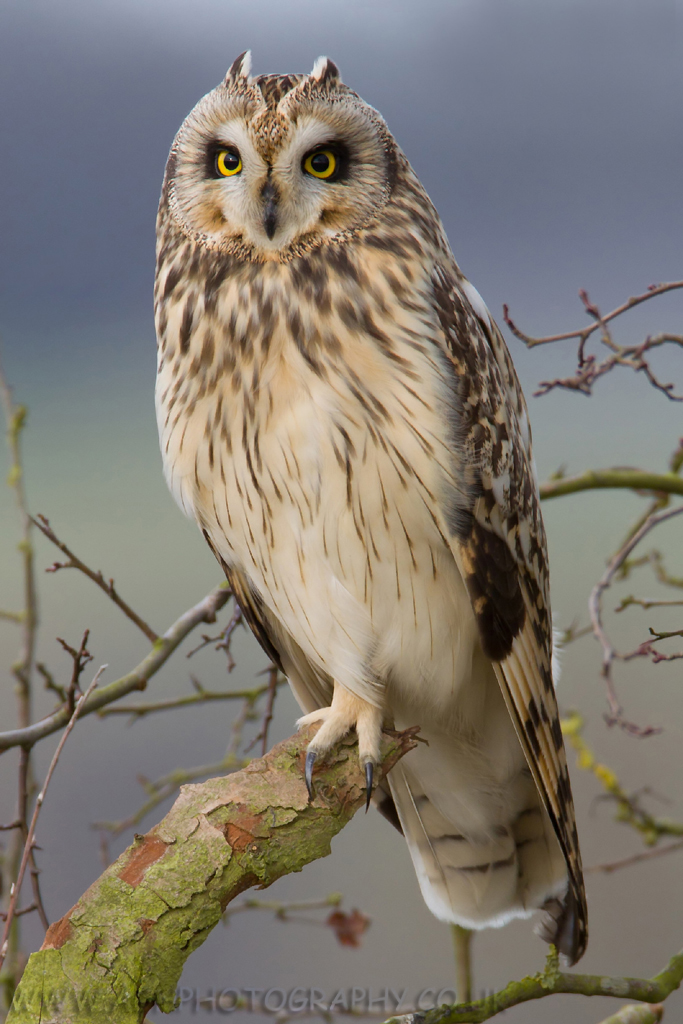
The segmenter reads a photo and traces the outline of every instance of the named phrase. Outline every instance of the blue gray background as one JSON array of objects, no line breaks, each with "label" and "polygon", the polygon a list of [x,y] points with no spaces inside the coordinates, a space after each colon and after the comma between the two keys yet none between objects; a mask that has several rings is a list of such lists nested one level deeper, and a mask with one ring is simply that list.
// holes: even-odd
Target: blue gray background
[{"label": "blue gray background", "polygon": [[[443,216],[456,257],[499,320],[503,301],[530,334],[552,333],[584,323],[576,290],[584,286],[605,311],[655,281],[680,279],[683,23],[681,2],[613,0],[463,0],[414,2],[173,0],[4,0],[0,32],[0,218],[0,324],[5,371],[30,412],[25,444],[30,502],[84,558],[114,577],[123,595],[160,631],[219,580],[219,572],[203,542],[175,507],[163,484],[153,415],[154,341],[151,307],[155,210],[166,154],[177,127],[198,98],[218,82],[235,55],[251,46],[256,72],[308,70],[321,52],[337,60],[345,80],[383,113]],[[449,933],[423,906],[404,844],[377,815],[359,816],[334,843],[331,857],[276,885],[267,895],[286,900],[337,890],[374,919],[362,950],[341,949],[328,932],[248,914],[215,933],[187,965],[182,983],[195,988],[315,986],[330,994],[340,987],[439,989],[454,979]],[[155,778],[171,769],[221,758],[231,712],[223,705],[138,722],[87,720],[75,731],[60,765],[39,826],[44,889],[50,918],[62,916],[100,871],[93,820],[123,818],[142,801],[136,774]],[[622,371],[601,383],[594,399],[562,393],[530,401],[539,473],[624,463],[662,468],[681,431],[681,409]],[[627,710],[636,720],[667,724],[662,736],[640,742],[605,728],[597,646],[588,638],[567,650],[559,693],[562,705],[584,710],[590,742],[632,790],[648,785],[672,802],[654,809],[681,818],[681,667],[632,664],[617,673]],[[681,944],[683,897],[679,855],[611,875],[588,878],[592,937],[582,970],[651,975]],[[585,617],[586,594],[643,501],[635,497],[593,494],[563,499],[544,508],[551,549],[554,608],[560,625]],[[95,666],[107,661],[112,680],[143,656],[147,643],[86,580],[67,572],[41,578],[41,656],[61,678],[69,667],[53,637],[75,641],[90,626]],[[475,987],[488,990],[541,967],[544,947],[524,922],[476,937]],[[573,771],[585,862],[590,864],[641,849],[637,837],[614,823],[591,778]],[[595,1023],[619,1002],[562,998],[509,1011],[509,1021]],[[0,607],[16,605],[20,583],[12,495],[0,493]],[[509,342],[528,397],[538,380],[572,371],[571,343],[528,353],[514,339]],[[648,331],[680,329],[681,299],[676,293],[630,314],[618,336],[636,342]],[[2,726],[13,724],[14,700],[8,668],[16,653],[15,628],[0,621]],[[150,698],[187,691],[189,665],[180,657],[149,687]],[[246,683],[264,664],[259,648],[244,636],[231,684]],[[623,644],[643,639],[649,622],[633,611],[610,623]],[[15,758],[2,757],[1,819],[13,816]],[[220,656],[208,654],[193,667],[206,686],[227,684]],[[290,734],[297,709],[288,693],[279,697],[273,739]],[[656,362],[666,380],[682,376],[673,356]],[[27,945],[36,949],[42,938],[37,922],[25,920]],[[50,565],[56,553],[39,539],[38,567]],[[43,773],[55,742],[47,741],[37,755]],[[36,713],[50,711],[51,696],[39,693]],[[660,540],[681,551],[674,526]],[[655,622],[676,629],[677,616],[661,614]],[[638,591],[653,596],[656,587],[643,578]],[[683,1005],[680,995],[671,1000],[671,1020]]]}]

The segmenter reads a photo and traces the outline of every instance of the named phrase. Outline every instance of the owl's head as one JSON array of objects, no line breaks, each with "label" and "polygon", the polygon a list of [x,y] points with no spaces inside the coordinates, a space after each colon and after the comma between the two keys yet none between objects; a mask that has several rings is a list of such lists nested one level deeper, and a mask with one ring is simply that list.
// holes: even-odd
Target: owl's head
[{"label": "owl's head", "polygon": [[169,155],[164,191],[171,213],[184,232],[211,247],[239,253],[256,260],[282,260],[368,223],[385,204],[391,191],[396,159],[396,147],[381,116],[343,83],[334,62],[321,56],[309,75],[278,75],[250,76],[250,53],[245,53],[233,63],[224,81],[197,104],[180,128]]}]

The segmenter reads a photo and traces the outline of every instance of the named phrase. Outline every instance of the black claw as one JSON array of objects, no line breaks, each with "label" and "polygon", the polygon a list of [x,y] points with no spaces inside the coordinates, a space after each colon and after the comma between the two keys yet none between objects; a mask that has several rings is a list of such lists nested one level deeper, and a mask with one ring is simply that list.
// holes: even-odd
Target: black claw
[{"label": "black claw", "polygon": [[316,760],[316,753],[313,751],[308,751],[306,755],[305,768],[305,779],[309,797],[309,801],[313,801],[312,771]]},{"label": "black claw", "polygon": [[365,762],[366,792],[366,814],[371,802],[373,782],[374,767],[372,761]]}]

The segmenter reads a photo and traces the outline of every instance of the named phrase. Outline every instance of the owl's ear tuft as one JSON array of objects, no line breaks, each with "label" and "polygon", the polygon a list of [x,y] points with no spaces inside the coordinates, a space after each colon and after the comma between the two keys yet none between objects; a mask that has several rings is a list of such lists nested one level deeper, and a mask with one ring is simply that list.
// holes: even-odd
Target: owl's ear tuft
[{"label": "owl's ear tuft", "polygon": [[321,84],[334,84],[341,83],[341,78],[339,70],[337,66],[332,60],[325,56],[320,56],[316,61],[310,74],[310,78]]},{"label": "owl's ear tuft", "polygon": [[226,85],[233,85],[240,81],[245,82],[249,82],[252,62],[251,51],[247,50],[238,56],[231,65],[226,75],[225,82]]}]

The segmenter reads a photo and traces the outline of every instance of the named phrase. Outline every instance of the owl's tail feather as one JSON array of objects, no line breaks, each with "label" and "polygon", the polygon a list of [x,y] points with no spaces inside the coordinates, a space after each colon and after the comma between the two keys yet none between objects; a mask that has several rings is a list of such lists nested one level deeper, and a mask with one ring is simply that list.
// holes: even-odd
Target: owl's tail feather
[{"label": "owl's tail feather", "polygon": [[511,793],[509,821],[502,820],[473,829],[466,810],[462,815],[454,812],[450,801],[450,813],[445,814],[439,797],[446,781],[441,777],[436,784],[436,800],[432,799],[425,766],[404,762],[396,767],[389,776],[392,795],[425,900],[430,910],[440,919],[474,929],[502,926],[514,918],[530,916],[537,909],[545,909],[543,939],[557,943],[561,952],[570,953],[571,940],[564,911],[567,882],[565,862],[547,815],[534,791],[527,791],[527,805],[518,811]]}]

